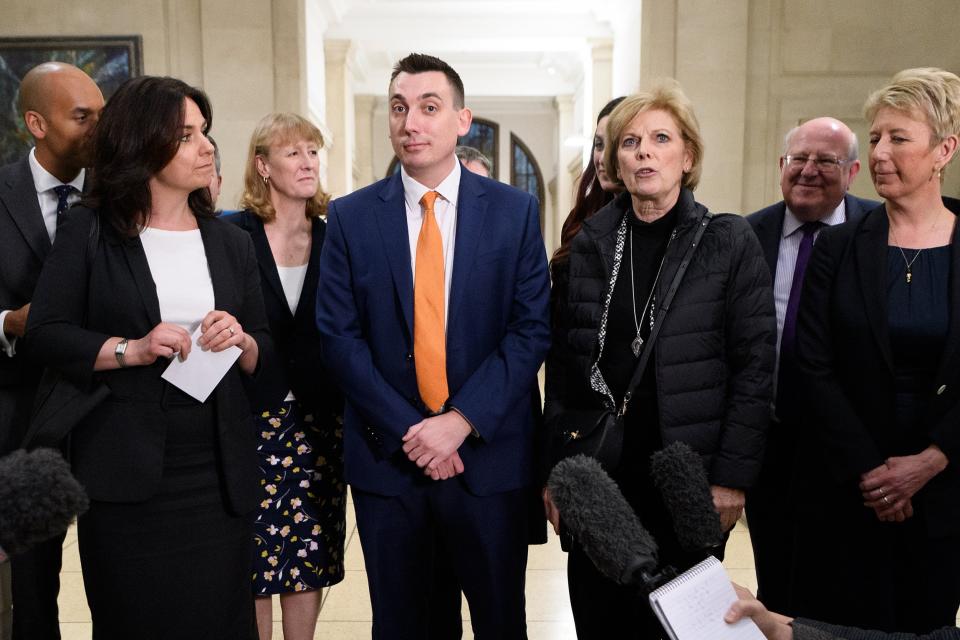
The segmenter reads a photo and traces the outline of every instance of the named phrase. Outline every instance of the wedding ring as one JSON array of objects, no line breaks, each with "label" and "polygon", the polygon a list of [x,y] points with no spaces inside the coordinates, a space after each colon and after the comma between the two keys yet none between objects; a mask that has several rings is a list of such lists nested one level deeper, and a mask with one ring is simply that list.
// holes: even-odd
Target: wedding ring
[{"label": "wedding ring", "polygon": [[881,497],[884,503],[889,505],[890,503],[890,502],[887,496],[885,495]]},{"label": "wedding ring", "polygon": [[880,492],[881,497],[885,497],[885,492],[882,487],[880,488],[878,488],[879,494]]},{"label": "wedding ring", "polygon": [[235,335],[235,331],[232,326],[227,330],[230,332],[231,336],[233,336]]}]

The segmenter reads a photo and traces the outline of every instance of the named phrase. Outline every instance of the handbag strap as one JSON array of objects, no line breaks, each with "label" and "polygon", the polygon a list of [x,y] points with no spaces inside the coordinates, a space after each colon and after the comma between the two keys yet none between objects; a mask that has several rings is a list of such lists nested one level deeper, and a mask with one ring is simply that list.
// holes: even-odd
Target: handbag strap
[{"label": "handbag strap", "polygon": [[634,390],[638,386],[652,354],[652,348],[660,331],[666,314],[678,289],[695,251],[709,223],[715,215],[708,211],[700,219],[693,240],[682,259],[680,264],[663,300],[660,304],[660,308],[650,334],[643,346],[639,360],[629,383],[621,406],[618,412],[620,416],[624,415]]}]

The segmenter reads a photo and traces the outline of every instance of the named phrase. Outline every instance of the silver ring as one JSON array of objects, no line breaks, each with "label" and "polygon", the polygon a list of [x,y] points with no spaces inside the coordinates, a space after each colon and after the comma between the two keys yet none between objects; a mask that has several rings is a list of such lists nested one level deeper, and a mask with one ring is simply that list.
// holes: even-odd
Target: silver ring
[{"label": "silver ring", "polygon": [[881,497],[884,503],[889,505],[890,503],[890,502],[887,496],[885,495]]},{"label": "silver ring", "polygon": [[228,330],[230,332],[231,336],[234,336],[235,334],[235,330],[232,328],[234,327],[229,327]]},{"label": "silver ring", "polygon": [[877,489],[882,497],[884,497],[886,496],[885,492],[882,487]]}]

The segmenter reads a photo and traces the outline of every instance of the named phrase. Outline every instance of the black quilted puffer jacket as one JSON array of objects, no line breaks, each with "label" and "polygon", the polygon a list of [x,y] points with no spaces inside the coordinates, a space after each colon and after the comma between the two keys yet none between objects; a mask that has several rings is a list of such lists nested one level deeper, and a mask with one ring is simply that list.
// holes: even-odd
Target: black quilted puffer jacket
[{"label": "black quilted puffer jacket", "polygon": [[[775,360],[776,322],[770,276],[757,239],[746,220],[736,215],[717,215],[710,221],[663,322],[655,347],[654,361],[661,436],[665,445],[682,440],[703,456],[711,484],[740,489],[750,488],[759,473],[771,403]],[[614,259],[617,230],[624,215],[632,215],[630,194],[623,194],[586,221],[572,244],[567,274],[566,300],[556,300],[554,342],[547,360],[545,420],[567,409],[602,408],[604,397],[590,388],[589,369],[596,360],[599,326]],[[683,188],[678,202],[677,235],[668,247],[656,297],[662,300],[706,210]]]}]

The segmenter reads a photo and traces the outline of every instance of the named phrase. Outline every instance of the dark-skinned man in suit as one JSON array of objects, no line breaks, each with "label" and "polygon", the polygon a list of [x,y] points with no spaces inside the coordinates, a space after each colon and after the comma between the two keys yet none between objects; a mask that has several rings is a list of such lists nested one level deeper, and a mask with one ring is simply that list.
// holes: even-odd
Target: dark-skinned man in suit
[{"label": "dark-skinned man in suit", "polygon": [[[66,63],[48,62],[28,70],[20,85],[19,109],[36,146],[21,160],[0,168],[0,348],[0,453],[19,447],[26,428],[40,371],[29,362],[29,345],[22,342],[33,291],[46,256],[56,236],[57,221],[79,199],[86,181],[85,167],[89,165],[91,136],[104,103],[103,95],[92,79],[79,69]],[[62,536],[57,537],[12,560],[13,638],[17,640],[60,639],[57,604]]]}]

